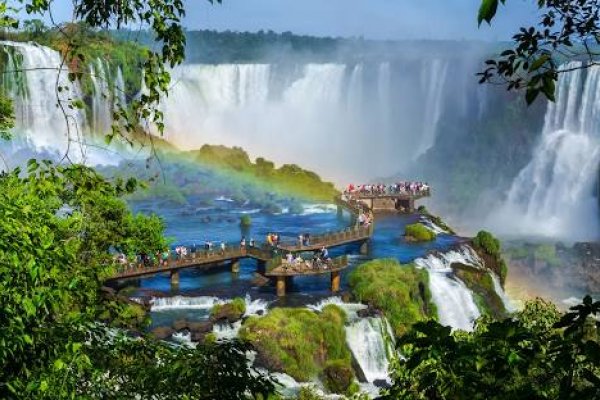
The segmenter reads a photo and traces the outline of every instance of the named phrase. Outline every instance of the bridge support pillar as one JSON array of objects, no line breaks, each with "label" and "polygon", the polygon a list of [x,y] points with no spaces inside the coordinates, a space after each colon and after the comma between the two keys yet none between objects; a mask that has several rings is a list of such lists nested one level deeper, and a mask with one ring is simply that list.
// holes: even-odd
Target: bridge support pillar
[{"label": "bridge support pillar", "polygon": [[368,241],[364,241],[360,246],[360,251],[359,251],[361,255],[367,255],[369,250],[369,246]]},{"label": "bridge support pillar", "polygon": [[341,276],[339,271],[335,271],[331,273],[331,290],[334,294],[335,293],[339,292],[340,288]]},{"label": "bridge support pillar", "polygon": [[281,297],[285,296],[286,292],[286,277],[282,276],[278,276],[277,279],[276,284],[277,292],[277,296]]},{"label": "bridge support pillar", "polygon": [[258,260],[257,263],[257,271],[264,274],[266,271],[266,262],[264,261]]},{"label": "bridge support pillar", "polygon": [[172,289],[176,289],[179,287],[180,279],[179,274],[179,270],[172,270],[170,274],[171,287]]},{"label": "bridge support pillar", "polygon": [[240,261],[238,260],[233,260],[231,266],[231,272],[236,274],[240,272]]}]

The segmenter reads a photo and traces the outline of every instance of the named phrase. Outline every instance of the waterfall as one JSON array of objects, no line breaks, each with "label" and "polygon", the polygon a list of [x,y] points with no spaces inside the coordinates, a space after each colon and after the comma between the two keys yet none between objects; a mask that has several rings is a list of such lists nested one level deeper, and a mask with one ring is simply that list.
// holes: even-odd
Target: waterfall
[{"label": "waterfall", "polygon": [[[10,61],[15,69],[22,69],[26,72],[16,72],[5,77],[4,83],[8,83],[9,93],[15,102],[16,116],[16,131],[18,139],[37,151],[64,152],[68,147],[70,141],[83,142],[83,132],[85,124],[85,116],[82,111],[68,109],[69,101],[80,96],[80,90],[77,84],[68,81],[66,66],[61,68],[62,60],[59,53],[49,48],[28,43],[6,42],[0,42],[1,46],[13,48],[23,59],[18,66],[11,57]],[[83,161],[86,157],[85,150],[75,143],[71,148],[70,156],[77,161]],[[22,91],[15,91],[18,86],[24,86]],[[63,87],[62,91],[57,91],[57,86]],[[59,104],[64,107],[65,113],[60,109]],[[24,81],[19,83],[20,78]]]},{"label": "waterfall", "polygon": [[502,301],[505,309],[508,313],[513,312],[517,310],[515,306],[502,287],[499,277],[494,273],[490,271],[490,275],[492,279],[495,291],[498,295]]},{"label": "waterfall", "polygon": [[454,275],[451,266],[455,262],[482,268],[481,261],[470,247],[463,246],[459,249],[439,254],[434,254],[415,260],[416,265],[427,270],[429,274],[429,286],[432,294],[432,298],[437,307],[439,320],[441,324],[457,329],[469,331],[473,329],[473,323],[480,315],[472,294],[465,284]]},{"label": "waterfall", "polygon": [[434,145],[438,127],[443,108],[443,98],[444,88],[448,68],[448,64],[441,60],[437,59],[432,61],[424,61],[424,63],[421,75],[422,86],[426,88],[425,107],[423,115],[424,120],[423,125],[422,139],[416,152],[414,158],[417,158],[428,150]]},{"label": "waterfall", "polygon": [[218,340],[231,340],[237,337],[242,325],[242,321],[241,320],[232,324],[228,323],[215,324],[213,327],[213,332]]},{"label": "waterfall", "polygon": [[358,303],[346,303],[342,301],[341,297],[337,296],[333,296],[320,301],[316,304],[312,305],[308,305],[307,308],[316,312],[322,312],[323,308],[329,305],[335,305],[344,310],[349,321],[354,321],[358,319],[358,311],[366,309],[367,307],[366,305]]},{"label": "waterfall", "polygon": [[[568,240],[596,240],[600,231],[597,192],[598,171],[600,159],[600,67],[592,66],[586,71],[578,70],[560,75],[557,86],[556,103],[548,103],[542,135],[530,162],[518,175],[513,182],[504,205],[491,219],[491,223],[498,230],[507,234],[524,234],[564,238]],[[581,67],[580,61],[564,65],[565,69]]]},{"label": "waterfall", "polygon": [[92,132],[100,134],[106,134],[110,128],[112,121],[112,117],[113,105],[110,99],[112,98],[112,92],[109,87],[107,68],[104,61],[98,58],[94,63],[90,64],[90,76],[93,86],[92,109],[92,121],[91,126]]},{"label": "waterfall", "polygon": [[386,321],[381,318],[360,318],[346,327],[346,341],[350,349],[366,378],[370,384],[377,380],[388,380],[389,376],[388,371],[389,362],[388,357],[392,349],[388,348],[391,344],[391,340],[386,340],[386,336],[389,335]]},{"label": "waterfall", "polygon": [[256,316],[260,315],[262,316],[266,315],[268,310],[269,302],[261,299],[254,299],[253,301],[248,293],[245,297],[246,310],[244,315],[245,317],[252,316]]},{"label": "waterfall", "polygon": [[163,311],[181,309],[187,309],[210,310],[215,304],[223,304],[224,301],[216,297],[205,296],[195,297],[176,296],[174,297],[154,298],[150,301],[151,307],[151,311]]}]

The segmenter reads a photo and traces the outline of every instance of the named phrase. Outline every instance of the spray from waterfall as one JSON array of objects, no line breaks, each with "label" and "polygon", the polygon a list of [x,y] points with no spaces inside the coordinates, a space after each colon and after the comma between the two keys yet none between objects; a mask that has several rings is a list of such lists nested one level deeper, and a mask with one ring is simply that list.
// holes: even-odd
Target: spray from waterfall
[{"label": "spray from waterfall", "polygon": [[599,226],[600,218],[598,208],[598,175],[600,160],[600,67],[592,66],[585,72],[578,68],[582,66],[579,61],[564,66],[575,71],[560,75],[557,86],[556,103],[548,102],[542,136],[530,162],[516,177],[508,193],[506,201],[499,211],[490,217],[490,224],[498,231],[507,235],[529,235],[559,238],[570,240],[596,240],[600,231]]}]

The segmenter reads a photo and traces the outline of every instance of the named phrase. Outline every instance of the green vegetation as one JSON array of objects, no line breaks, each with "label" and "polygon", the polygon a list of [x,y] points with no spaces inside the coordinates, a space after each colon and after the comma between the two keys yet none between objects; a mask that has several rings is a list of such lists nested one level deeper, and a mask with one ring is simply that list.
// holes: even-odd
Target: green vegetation
[{"label": "green vegetation", "polygon": [[244,298],[234,298],[232,301],[224,304],[218,304],[214,305],[211,311],[211,319],[216,320],[221,320],[226,319],[233,322],[234,321],[241,319],[246,310],[246,304]]},{"label": "green vegetation", "polygon": [[534,252],[534,256],[535,260],[538,260],[544,262],[551,267],[555,267],[560,266],[561,262],[556,252],[556,246],[552,244],[540,244],[535,248]]},{"label": "green vegetation", "polygon": [[247,228],[251,226],[252,224],[252,220],[250,216],[246,214],[247,215],[242,215],[240,218],[240,226],[243,227]]},{"label": "green vegetation", "polygon": [[305,170],[294,164],[285,164],[279,168],[275,168],[274,163],[259,157],[253,163],[246,152],[238,147],[229,148],[225,146],[204,145],[200,150],[187,153],[195,160],[201,164],[219,167],[229,171],[234,171],[249,179],[258,181],[265,184],[273,191],[285,195],[293,195],[305,199],[325,201],[331,201],[338,193],[332,183],[322,181],[320,177],[313,172]]},{"label": "green vegetation", "polygon": [[501,254],[501,246],[500,241],[487,231],[479,231],[472,242],[475,249],[483,257],[486,267],[495,272],[498,276],[502,285],[505,283],[508,272],[508,268],[506,263]]},{"label": "green vegetation", "polygon": [[406,225],[405,230],[405,236],[407,241],[423,242],[428,241],[432,241],[436,239],[436,234],[431,230],[424,225],[420,223],[415,223],[413,224]]},{"label": "green vegetation", "polygon": [[[279,371],[287,373],[299,381],[308,381],[313,378],[324,377],[324,381],[330,388],[341,389],[344,393],[350,383],[348,376],[354,377],[351,365],[351,355],[346,345],[344,325],[346,318],[344,311],[334,305],[328,305],[318,314],[308,309],[284,308],[276,308],[272,310],[264,317],[251,317],[244,324],[240,332],[240,338],[248,341],[255,347],[259,354],[259,360],[271,371]],[[326,369],[328,374],[324,375]]]},{"label": "green vegetation", "polygon": [[[301,201],[323,201],[330,202],[338,193],[331,183],[324,182],[315,174],[293,165],[285,165],[280,168],[275,168],[272,162],[259,158],[253,164],[243,149],[204,145],[199,152],[176,153],[168,150],[159,152],[161,164],[148,166],[145,161],[127,162],[115,167],[105,167],[101,169],[105,176],[121,176],[123,170],[127,170],[129,174],[149,182],[148,188],[143,191],[138,191],[128,198],[133,201],[142,201],[147,200],[162,201],[178,206],[190,205],[196,207],[210,206],[217,195],[224,195],[241,204],[246,201],[266,212],[275,213],[281,212],[282,206],[288,207],[291,212],[301,213],[302,209]],[[203,196],[206,204],[196,203]]]},{"label": "green vegetation", "polygon": [[[102,289],[103,281],[115,271],[114,249],[129,254],[157,252],[166,246],[162,221],[157,217],[132,214],[121,197],[137,188],[136,180],[109,182],[90,168],[78,165],[56,166],[47,161],[40,164],[32,159],[26,173],[18,169],[0,175],[0,342],[0,383],[0,398],[15,398],[124,398],[157,396],[167,398],[241,398],[249,392],[257,394],[273,391],[270,381],[247,367],[243,345],[201,346],[195,349],[178,348],[147,338],[132,340],[122,333],[116,333],[110,328],[143,329],[146,321],[145,314],[139,306],[126,302]],[[213,359],[218,359],[224,370],[214,368]]]},{"label": "green vegetation", "polygon": [[413,400],[436,399],[489,399],[493,400],[516,399],[596,399],[600,394],[600,324],[591,317],[600,315],[600,301],[594,302],[588,295],[580,306],[572,308],[570,312],[561,316],[556,307],[539,299],[526,304],[524,310],[505,320],[480,319],[474,332],[454,332],[434,321],[417,323],[411,332],[397,341],[398,351],[406,357],[398,359],[393,372],[394,384],[382,398],[386,400],[401,399]]},{"label": "green vegetation", "polygon": [[506,312],[503,301],[496,292],[492,278],[489,272],[466,265],[456,263],[451,265],[458,278],[462,280],[469,289],[473,292],[475,300],[482,314],[492,316],[496,318],[500,318],[505,316]]},{"label": "green vegetation", "polygon": [[400,265],[396,259],[381,259],[368,262],[361,265],[352,272],[349,277],[349,284],[353,294],[359,301],[373,306],[382,311],[387,318],[397,336],[405,334],[415,322],[426,320],[430,317],[435,317],[437,312],[431,300],[431,294],[429,289],[427,272],[412,265],[404,266]]}]

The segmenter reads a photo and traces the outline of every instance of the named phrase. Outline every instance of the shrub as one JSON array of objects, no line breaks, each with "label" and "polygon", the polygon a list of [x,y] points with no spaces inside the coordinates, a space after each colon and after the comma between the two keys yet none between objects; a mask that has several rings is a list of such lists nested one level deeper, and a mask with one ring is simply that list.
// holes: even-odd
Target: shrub
[{"label": "shrub", "polygon": [[435,240],[436,234],[424,225],[420,223],[411,224],[406,226],[405,230],[405,234],[408,239],[413,240],[419,242],[430,241]]},{"label": "shrub", "polygon": [[351,369],[351,356],[346,344],[344,323],[346,319],[345,312],[333,304],[324,308],[322,313],[316,313],[310,310],[302,308],[276,308],[263,317],[251,317],[245,322],[240,331],[240,338],[249,342],[254,346],[258,353],[258,358],[264,366],[273,371],[285,372],[299,381],[308,381],[323,374],[324,369],[329,361],[339,360]]},{"label": "shrub", "polygon": [[227,319],[230,323],[240,319],[246,311],[246,304],[244,298],[234,298],[232,301],[224,304],[218,304],[213,307],[211,311],[211,319],[216,320]]},{"label": "shrub", "polygon": [[501,248],[499,240],[495,238],[492,234],[486,231],[479,231],[473,241],[473,244],[477,247],[485,251],[488,255],[493,256],[499,256]]},{"label": "shrub", "polygon": [[401,266],[395,259],[381,259],[368,262],[359,266],[349,275],[349,284],[354,295],[359,301],[372,305],[382,311],[387,318],[397,336],[403,335],[416,322],[435,316],[435,308],[432,303],[428,283],[428,276],[426,270],[418,269],[413,265]]},{"label": "shrub", "polygon": [[252,220],[250,216],[246,214],[240,217],[240,226],[243,227],[250,227],[252,223]]}]

